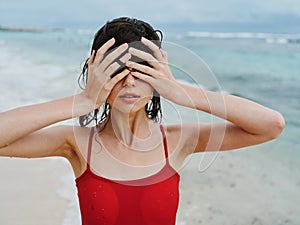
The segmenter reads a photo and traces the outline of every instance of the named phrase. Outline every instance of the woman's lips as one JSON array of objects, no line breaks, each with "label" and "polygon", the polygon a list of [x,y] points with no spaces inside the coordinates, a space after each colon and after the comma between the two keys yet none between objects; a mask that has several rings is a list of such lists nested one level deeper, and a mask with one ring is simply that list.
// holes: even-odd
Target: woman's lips
[{"label": "woman's lips", "polygon": [[128,103],[132,103],[136,101],[136,100],[140,98],[140,96],[136,94],[132,93],[126,93],[119,96],[119,98],[123,101]]}]

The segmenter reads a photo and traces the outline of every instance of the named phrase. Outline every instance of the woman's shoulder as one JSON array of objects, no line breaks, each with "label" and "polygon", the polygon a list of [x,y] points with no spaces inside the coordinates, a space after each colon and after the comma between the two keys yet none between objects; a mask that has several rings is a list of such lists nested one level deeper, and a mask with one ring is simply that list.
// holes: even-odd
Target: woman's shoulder
[{"label": "woman's shoulder", "polygon": [[65,134],[70,142],[74,148],[74,150],[79,149],[81,148],[79,147],[86,144],[88,144],[89,136],[92,128],[90,127],[71,126],[65,125],[67,126],[63,126],[59,129],[63,129],[65,132]]},{"label": "woman's shoulder", "polygon": [[178,124],[164,125],[164,129],[165,131],[168,144],[170,147],[171,151],[173,151],[177,153],[179,157],[186,157],[191,153],[191,149],[195,149],[195,144],[199,138],[199,134],[200,128],[202,125],[201,123],[197,124],[193,123],[181,123],[183,124]]},{"label": "woman's shoulder", "polygon": [[82,138],[87,136],[88,135],[89,135],[91,128],[89,127],[83,127],[71,125],[59,125],[57,126],[52,126],[50,129],[58,135],[61,135],[68,139],[70,141],[74,140],[78,138]]},{"label": "woman's shoulder", "polygon": [[167,137],[171,138],[169,139],[174,139],[179,141],[183,141],[183,137],[188,134],[191,128],[191,125],[187,124],[171,124],[169,125],[163,125],[163,127],[166,133]]},{"label": "woman's shoulder", "polygon": [[91,131],[91,127],[83,127],[71,125],[59,125],[57,126],[52,126],[48,132],[51,133],[55,134],[55,136],[60,136],[60,138],[63,138],[68,145],[71,146],[70,149],[71,151],[68,152],[67,157],[75,153],[76,155],[83,151],[82,149],[86,149],[83,147],[88,145],[89,135]]},{"label": "woman's shoulder", "polygon": [[166,139],[169,147],[169,149],[172,153],[173,151],[177,152],[182,150],[185,144],[185,139],[184,128],[179,124],[172,124],[170,125],[163,125],[164,131],[166,135]]},{"label": "woman's shoulder", "polygon": [[69,126],[60,126],[62,127],[56,129],[60,129],[64,130],[64,131],[69,143],[72,147],[72,149],[66,156],[66,157],[69,161],[70,162],[74,172],[75,176],[79,176],[82,172],[86,163],[86,158],[90,133],[92,128],[91,127]]}]

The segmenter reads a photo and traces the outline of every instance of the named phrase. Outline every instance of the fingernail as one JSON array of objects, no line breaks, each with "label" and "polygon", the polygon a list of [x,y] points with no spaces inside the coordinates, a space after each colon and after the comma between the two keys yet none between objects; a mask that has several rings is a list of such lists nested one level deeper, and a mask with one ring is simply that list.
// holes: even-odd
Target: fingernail
[{"label": "fingernail", "polygon": [[131,47],[127,50],[132,53],[135,51],[134,48]]},{"label": "fingernail", "polygon": [[125,47],[127,48],[128,46],[128,44],[126,43],[124,43],[120,46]]},{"label": "fingernail", "polygon": [[132,64],[132,62],[128,61],[126,62],[126,66],[131,66]]},{"label": "fingernail", "polygon": [[129,60],[131,58],[131,54],[130,53],[126,53],[126,56]]}]

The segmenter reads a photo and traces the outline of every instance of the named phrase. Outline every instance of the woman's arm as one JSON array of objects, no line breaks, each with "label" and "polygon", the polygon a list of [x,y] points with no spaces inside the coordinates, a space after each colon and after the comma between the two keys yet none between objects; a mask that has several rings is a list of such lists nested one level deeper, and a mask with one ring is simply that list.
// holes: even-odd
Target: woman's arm
[{"label": "woman's arm", "polygon": [[150,41],[144,38],[141,41],[150,48],[154,52],[154,57],[151,55],[136,49],[129,49],[130,53],[149,62],[152,68],[132,62],[128,62],[127,66],[144,73],[136,72],[132,72],[132,74],[150,84],[165,98],[177,104],[195,109],[200,110],[226,120],[226,123],[200,124],[192,124],[188,125],[172,126],[172,130],[182,131],[184,130],[182,138],[188,149],[189,153],[200,151],[225,150],[233,149],[261,143],[276,138],[282,131],[285,125],[282,115],[278,112],[246,99],[226,94],[209,91],[194,87],[178,83],[174,78],[168,66],[167,54]]},{"label": "woman's arm", "polygon": [[[114,59],[123,53],[127,48],[127,44],[121,45],[104,59],[104,55],[107,51],[114,43],[114,39],[111,39],[100,48],[97,53],[93,52],[88,62],[88,71],[89,77],[86,89],[79,94],[73,96],[55,100],[49,102],[33,105],[18,108],[5,112],[0,113],[0,156],[3,155],[21,157],[40,157],[60,154],[59,149],[64,151],[68,145],[68,140],[69,132],[63,132],[64,128],[60,128],[46,129],[40,132],[39,130],[55,123],[80,116],[92,112],[95,108],[99,108],[104,102],[115,84],[128,74],[128,70],[123,71],[110,80],[110,75],[119,68],[119,64],[113,63]],[[44,149],[46,151],[30,151],[30,149]],[[125,55],[122,60],[128,60],[131,56]],[[19,152],[21,145],[23,149],[29,149],[28,151]]]},{"label": "woman's arm", "polygon": [[22,137],[8,145],[4,147],[0,148],[0,156],[12,157],[27,158],[33,158],[55,156],[63,156],[67,158],[71,154],[73,147],[74,143],[73,132],[73,127],[69,126],[55,126],[43,129],[33,132]]},{"label": "woman's arm", "polygon": [[190,101],[185,101],[182,99],[180,103],[177,97],[177,101],[180,105],[184,105],[188,107],[203,111],[221,118],[226,120],[234,124],[238,124],[240,128],[241,128],[251,134],[255,134],[260,135],[267,134],[271,138],[276,138],[281,132],[284,126],[284,120],[281,114],[276,111],[249,100],[244,98],[239,97],[227,94],[208,91],[201,89],[182,84],[178,84],[185,90],[185,95],[189,97]]},{"label": "woman's arm", "polygon": [[[247,99],[227,94],[208,91],[182,84],[178,84],[184,92],[185,99],[189,98],[189,101],[183,99],[177,98],[176,99],[177,104],[200,110],[226,120],[226,122],[207,124],[192,124],[186,125],[188,128],[185,135],[188,143],[194,143],[193,151],[205,151],[228,150],[244,147],[261,143],[274,139],[279,136],[283,129],[284,129],[285,123],[283,116],[278,112]],[[193,142],[194,135],[199,133],[197,143]]]},{"label": "woman's arm", "polygon": [[[62,126],[56,126],[45,129],[41,129],[58,122],[76,117],[89,112],[89,108],[86,103],[87,101],[83,99],[82,95],[77,95],[44,103],[17,108],[9,111],[0,113],[0,156],[21,157],[31,158],[34,157],[59,156],[65,155],[67,151],[72,149],[70,139],[72,132],[72,127]],[[78,102],[74,108],[74,102]]]},{"label": "woman's arm", "polygon": [[[27,135],[40,129],[50,125],[58,122],[76,117],[88,112],[87,107],[83,100],[81,101],[78,99],[82,98],[81,95],[77,95],[44,103],[22,107],[11,110],[0,114],[0,147],[4,147],[9,145],[19,139]],[[77,103],[73,111],[73,105],[75,98]],[[82,104],[80,105],[80,101]]]}]

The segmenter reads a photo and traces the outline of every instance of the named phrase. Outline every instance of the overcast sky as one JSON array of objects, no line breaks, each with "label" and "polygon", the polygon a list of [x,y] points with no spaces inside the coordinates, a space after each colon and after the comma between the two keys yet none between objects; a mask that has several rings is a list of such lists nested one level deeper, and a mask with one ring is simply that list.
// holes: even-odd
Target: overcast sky
[{"label": "overcast sky", "polygon": [[127,16],[134,17],[145,20],[155,25],[170,24],[189,24],[200,25],[215,24],[218,30],[217,24],[227,24],[227,28],[231,24],[239,25],[239,27],[248,26],[270,26],[279,29],[291,29],[296,32],[296,27],[300,28],[300,0],[196,0],[142,0],[138,1],[130,0],[109,0],[105,1],[101,0],[30,0],[0,0],[0,26],[42,26],[60,28],[93,28],[100,25],[113,18],[121,16]]}]

